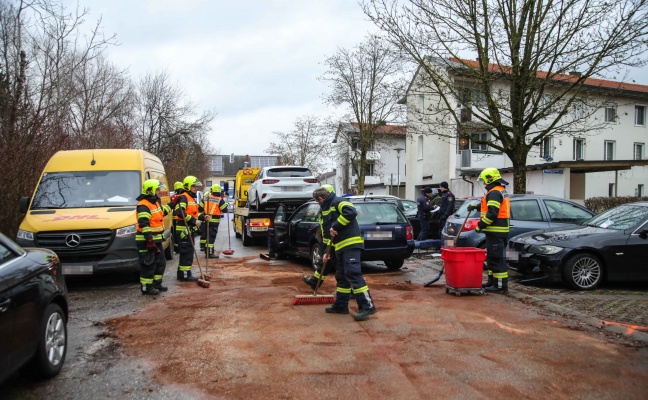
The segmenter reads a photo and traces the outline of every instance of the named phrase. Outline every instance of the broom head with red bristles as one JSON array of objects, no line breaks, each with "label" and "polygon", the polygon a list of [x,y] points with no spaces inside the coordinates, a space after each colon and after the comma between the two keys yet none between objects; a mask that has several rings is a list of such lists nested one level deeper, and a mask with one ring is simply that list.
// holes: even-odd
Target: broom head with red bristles
[{"label": "broom head with red bristles", "polygon": [[225,249],[227,250],[222,250],[221,252],[222,254],[230,256],[234,254],[234,250],[230,249]]},{"label": "broom head with red bristles", "polygon": [[294,299],[292,305],[308,305],[329,304],[333,304],[335,300],[335,295],[297,295]]},{"label": "broom head with red bristles", "polygon": [[210,282],[206,280],[202,279],[198,279],[196,283],[200,286],[204,288],[209,288],[210,286]]}]

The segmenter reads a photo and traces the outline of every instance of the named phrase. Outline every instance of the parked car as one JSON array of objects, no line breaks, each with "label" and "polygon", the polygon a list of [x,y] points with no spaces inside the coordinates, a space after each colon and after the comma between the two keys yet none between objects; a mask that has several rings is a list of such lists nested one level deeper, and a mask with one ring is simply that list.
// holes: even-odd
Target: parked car
[{"label": "parked car", "polygon": [[[383,200],[375,200],[359,198],[350,198],[358,213],[357,219],[360,229],[365,241],[361,257],[361,261],[383,261],[389,270],[401,268],[405,260],[413,254],[414,244],[412,228],[403,214],[394,203]],[[275,212],[273,227],[269,232],[269,242],[271,250],[271,256],[280,257],[288,255],[310,259],[312,267],[321,265],[325,247],[322,242],[321,231],[318,221],[320,206],[314,201],[310,201],[297,209],[292,215],[288,216],[284,205],[280,205]]]},{"label": "parked car", "polygon": [[248,203],[251,209],[260,210],[264,210],[269,204],[276,205],[281,202],[292,202],[301,203],[312,198],[312,192],[320,186],[318,179],[312,173],[308,168],[299,166],[274,166],[272,167],[264,167],[258,172],[253,182],[248,189]]},{"label": "parked car", "polygon": [[605,280],[610,281],[625,282],[648,281],[648,268],[646,268],[646,257],[648,253],[648,202],[637,202],[618,206],[602,213],[579,225],[525,233],[511,238],[509,242],[509,254],[518,255],[510,260],[510,266],[523,274],[556,282],[565,282],[576,290],[589,290],[594,289]]},{"label": "parked car", "polygon": [[[523,194],[514,194],[510,196],[511,212],[509,238],[519,234],[534,230],[543,230],[581,223],[591,218],[595,214],[590,210],[572,201],[550,196]],[[468,218],[466,224],[457,241],[457,247],[474,247],[485,248],[485,234],[475,231],[480,218],[480,210],[473,210]],[[454,240],[465,219],[467,212],[467,207],[473,204],[480,205],[480,199],[473,198],[464,202],[454,215],[448,219],[442,233],[444,243]]]},{"label": "parked car", "polygon": [[[439,224],[439,215],[438,210],[428,214],[427,219],[429,226],[427,239],[439,239],[439,233],[440,229]],[[414,203],[414,207],[409,209],[405,213],[406,217],[412,226],[414,234],[414,238],[418,238],[421,228],[417,215],[418,210],[416,202],[412,202]],[[461,206],[464,203],[465,199],[457,199],[456,197],[454,207],[456,212]]]},{"label": "parked car", "polygon": [[413,208],[413,209],[417,209],[417,203],[414,201],[400,198],[395,196],[387,195],[377,195],[370,194],[366,195],[349,196],[350,199],[362,199],[381,200],[385,200],[391,202],[397,205],[399,209],[405,213]]},{"label": "parked car", "polygon": [[68,311],[67,290],[59,259],[53,251],[39,248],[22,248],[0,232],[0,384],[22,367],[28,365],[29,369],[43,377],[50,377],[59,373],[64,363],[67,349],[67,331]]}]

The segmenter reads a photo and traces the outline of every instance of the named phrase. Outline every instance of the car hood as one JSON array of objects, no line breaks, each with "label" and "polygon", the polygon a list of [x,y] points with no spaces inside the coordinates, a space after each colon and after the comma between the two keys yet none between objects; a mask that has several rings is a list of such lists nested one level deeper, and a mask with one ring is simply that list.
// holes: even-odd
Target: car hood
[{"label": "car hood", "polygon": [[518,235],[510,239],[510,241],[527,245],[543,245],[561,243],[561,246],[566,247],[564,242],[568,241],[575,244],[582,241],[587,242],[594,236],[607,235],[623,235],[625,231],[620,231],[585,225],[570,225],[570,226],[545,230],[537,230]]},{"label": "car hood", "polygon": [[28,212],[21,224],[20,229],[33,232],[88,229],[116,229],[137,223],[135,211],[135,206],[127,206],[125,207],[107,207],[46,210],[33,210]]}]

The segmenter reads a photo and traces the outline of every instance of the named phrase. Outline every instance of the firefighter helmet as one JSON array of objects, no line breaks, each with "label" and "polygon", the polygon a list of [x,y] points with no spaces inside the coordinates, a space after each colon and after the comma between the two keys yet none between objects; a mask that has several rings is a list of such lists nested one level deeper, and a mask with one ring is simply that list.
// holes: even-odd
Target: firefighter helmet
[{"label": "firefighter helmet", "polygon": [[492,167],[488,167],[490,168],[486,168],[479,174],[479,179],[482,179],[485,184],[490,184],[500,179],[501,179],[501,177],[500,173],[497,168]]},{"label": "firefighter helmet", "polygon": [[195,176],[186,176],[183,181],[184,189],[189,190],[190,190],[191,186],[196,186],[201,188],[202,184]]},{"label": "firefighter helmet", "polygon": [[221,186],[216,184],[211,186],[211,193],[221,193]]},{"label": "firefighter helmet", "polygon": [[183,189],[183,183],[178,181],[174,183],[174,191],[179,189]]},{"label": "firefighter helmet", "polygon": [[156,195],[157,190],[160,189],[164,189],[165,185],[163,183],[156,179],[148,179],[143,183],[142,190],[142,194],[147,195]]},{"label": "firefighter helmet", "polygon": [[325,184],[320,187],[325,189],[331,193],[335,193],[334,188],[332,185],[328,184]]}]

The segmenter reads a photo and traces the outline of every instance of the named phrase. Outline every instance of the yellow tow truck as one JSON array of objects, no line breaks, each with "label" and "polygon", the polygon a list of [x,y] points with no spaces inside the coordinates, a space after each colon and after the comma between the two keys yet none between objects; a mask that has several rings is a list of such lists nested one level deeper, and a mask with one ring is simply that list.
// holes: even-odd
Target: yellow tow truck
[{"label": "yellow tow truck", "polygon": [[252,245],[253,241],[258,238],[267,237],[268,229],[271,224],[271,220],[274,215],[274,211],[264,211],[250,210],[247,201],[248,189],[252,183],[260,168],[245,167],[237,172],[235,180],[234,206],[233,227],[236,238],[241,238],[244,246],[248,246]]}]

